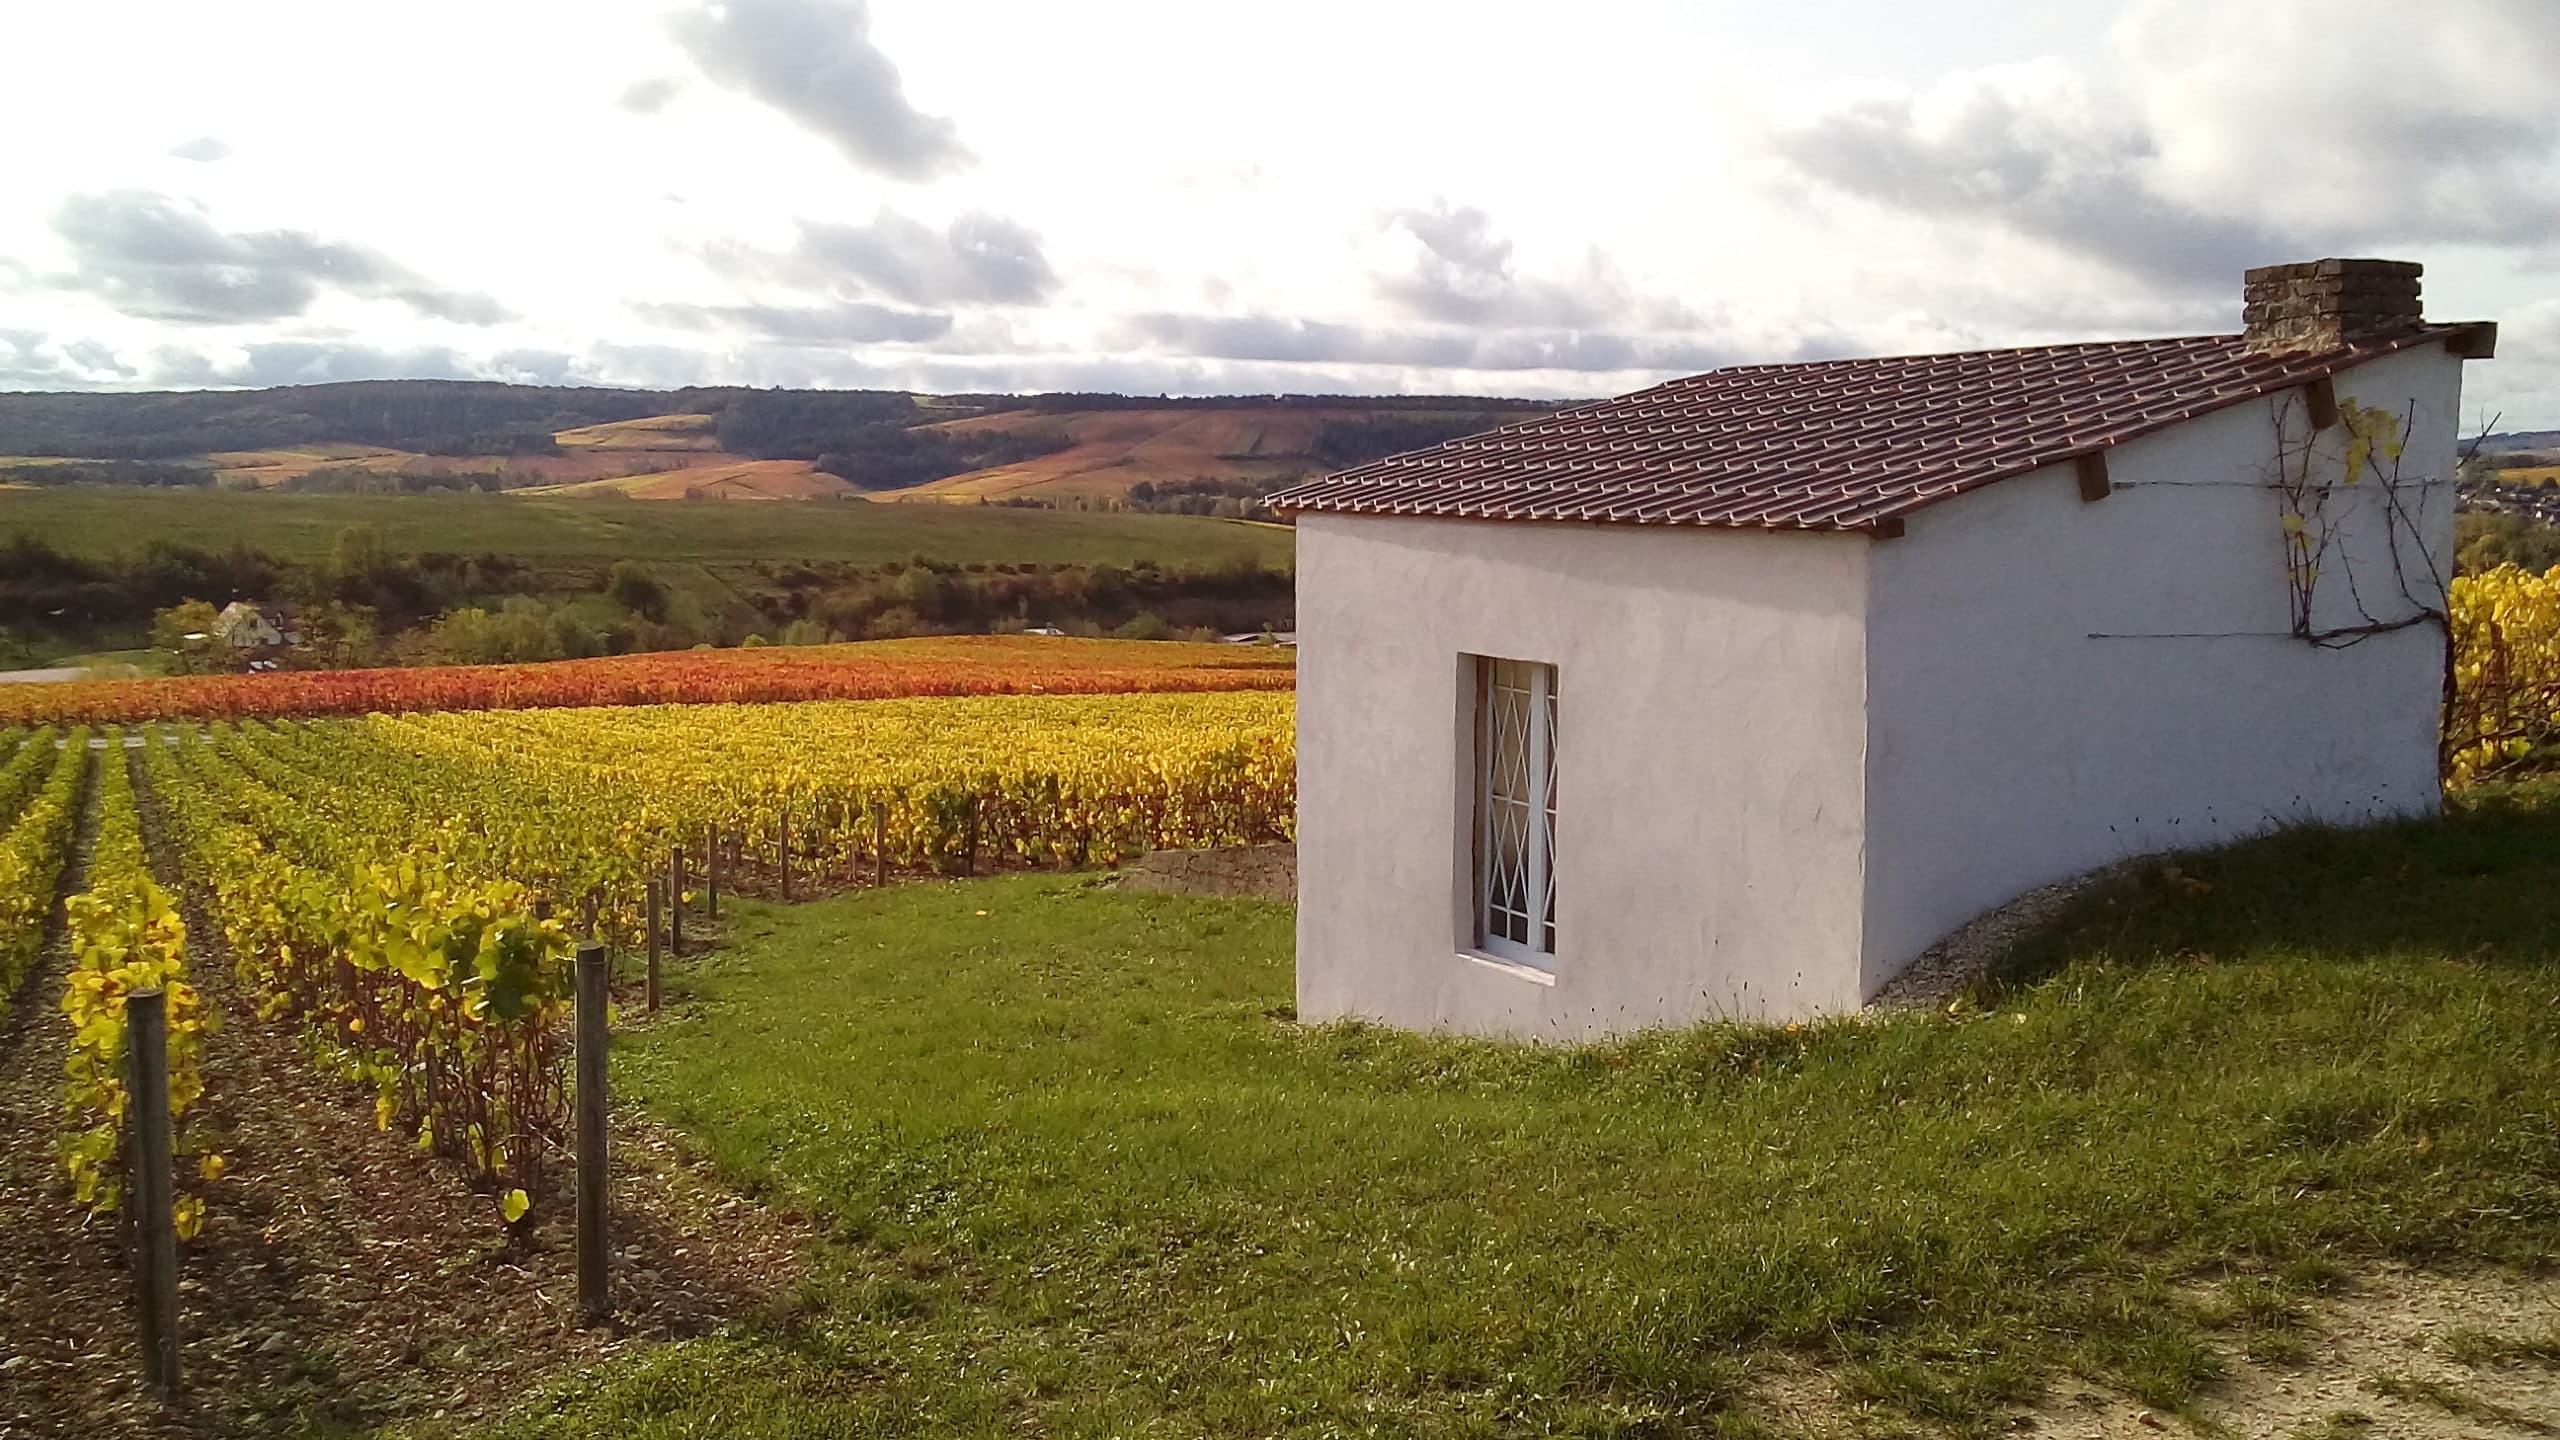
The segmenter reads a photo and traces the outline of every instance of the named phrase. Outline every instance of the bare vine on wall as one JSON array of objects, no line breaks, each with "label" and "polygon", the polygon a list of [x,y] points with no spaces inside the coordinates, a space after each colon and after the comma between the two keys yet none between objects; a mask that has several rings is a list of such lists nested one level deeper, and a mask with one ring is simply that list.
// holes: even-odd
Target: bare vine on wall
[{"label": "bare vine on wall", "polygon": [[[2336,404],[2338,440],[2334,447],[2322,444],[2332,428],[2313,426],[2308,406],[2299,393],[2287,393],[2274,405],[2275,451],[2270,484],[2278,499],[2294,637],[2323,648],[2344,648],[2376,635],[2423,625],[2446,629],[2450,581],[2425,542],[2410,496],[2442,478],[2405,474],[2405,439],[2414,420],[2414,401],[2405,416],[2342,397]],[[2340,512],[2350,511],[2368,494],[2380,511],[2389,576],[2360,575],[2354,551],[2343,541]],[[2357,619],[2347,624],[2321,626],[2318,601],[2323,583],[2344,588]],[[2389,611],[2407,607],[2400,614],[2376,615],[2375,604]]]}]

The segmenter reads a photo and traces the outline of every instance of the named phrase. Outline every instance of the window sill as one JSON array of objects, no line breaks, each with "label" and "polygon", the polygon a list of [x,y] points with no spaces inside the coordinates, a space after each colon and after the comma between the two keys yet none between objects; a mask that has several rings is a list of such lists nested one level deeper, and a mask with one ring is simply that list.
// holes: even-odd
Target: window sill
[{"label": "window sill", "polygon": [[1481,951],[1461,950],[1456,952],[1457,958],[1533,984],[1549,987],[1556,985],[1554,973],[1521,962],[1505,959]]}]

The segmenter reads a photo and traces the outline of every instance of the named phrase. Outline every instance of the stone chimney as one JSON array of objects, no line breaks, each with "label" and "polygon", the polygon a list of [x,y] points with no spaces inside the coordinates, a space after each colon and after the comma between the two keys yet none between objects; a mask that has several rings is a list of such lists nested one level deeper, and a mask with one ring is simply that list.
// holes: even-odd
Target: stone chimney
[{"label": "stone chimney", "polygon": [[2421,327],[2420,264],[2401,261],[2335,258],[2249,269],[2245,274],[2244,335],[2252,349],[2267,353],[2327,351],[2407,333]]}]

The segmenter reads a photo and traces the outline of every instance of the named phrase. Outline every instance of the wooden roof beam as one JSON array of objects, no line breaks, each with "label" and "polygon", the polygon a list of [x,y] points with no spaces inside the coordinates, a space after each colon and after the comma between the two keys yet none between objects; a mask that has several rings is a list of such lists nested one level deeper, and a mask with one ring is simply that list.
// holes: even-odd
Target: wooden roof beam
[{"label": "wooden roof beam", "polygon": [[2074,461],[2080,498],[2085,503],[2093,503],[2106,498],[2113,492],[2104,451],[2092,451],[2076,457]]}]

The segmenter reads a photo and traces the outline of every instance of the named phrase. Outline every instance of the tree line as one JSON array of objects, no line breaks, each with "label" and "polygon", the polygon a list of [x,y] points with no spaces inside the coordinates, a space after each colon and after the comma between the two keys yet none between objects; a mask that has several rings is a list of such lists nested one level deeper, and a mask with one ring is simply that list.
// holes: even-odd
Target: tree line
[{"label": "tree line", "polygon": [[[186,670],[242,668],[253,661],[290,668],[530,661],[716,646],[1015,631],[1036,626],[1138,638],[1289,627],[1294,595],[1290,573],[1247,564],[1200,568],[1158,566],[953,564],[921,556],[885,565],[759,564],[715,596],[671,581],[644,562],[624,559],[602,568],[535,566],[502,554],[390,553],[368,524],[340,530],[324,558],[294,563],[245,544],[214,551],[161,540],[108,559],[77,556],[23,532],[0,542],[0,646],[18,663],[43,635],[133,639],[145,631]],[[219,615],[233,600],[251,603],[296,638],[275,650],[238,650],[206,641]]]}]

